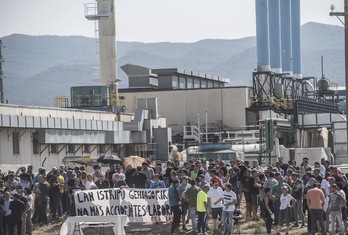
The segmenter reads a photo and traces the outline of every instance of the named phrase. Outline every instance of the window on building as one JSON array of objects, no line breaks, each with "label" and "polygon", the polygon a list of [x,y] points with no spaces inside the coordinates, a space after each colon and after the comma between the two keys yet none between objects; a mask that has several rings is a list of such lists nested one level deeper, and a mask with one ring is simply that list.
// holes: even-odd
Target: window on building
[{"label": "window on building", "polygon": [[104,153],[105,151],[105,146],[103,145],[98,145],[98,153]]},{"label": "window on building", "polygon": [[40,154],[40,147],[38,139],[38,132],[34,132],[33,134],[32,132],[32,144],[33,154]]},{"label": "window on building", "polygon": [[85,144],[84,146],[83,144],[83,152],[86,153],[90,153],[90,145],[89,144]]},{"label": "window on building", "polygon": [[201,80],[201,88],[206,88],[206,80]]},{"label": "window on building", "polygon": [[74,154],[75,152],[75,145],[71,144],[68,144],[67,148],[68,148],[67,152],[71,154]]},{"label": "window on building", "polygon": [[189,89],[192,89],[193,87],[193,78],[189,77],[185,80],[187,80],[187,85],[185,86]]},{"label": "window on building", "polygon": [[207,84],[207,86],[208,88],[213,87],[213,82],[212,81],[208,81]]},{"label": "window on building", "polygon": [[50,153],[57,154],[58,152],[58,145],[56,144],[51,144],[50,147]]},{"label": "window on building", "polygon": [[19,133],[15,132],[12,134],[13,148],[13,154],[20,154],[20,146]]},{"label": "window on building", "polygon": [[215,87],[219,87],[219,82],[214,82],[213,85]]},{"label": "window on building", "polygon": [[199,78],[195,78],[194,81],[194,88],[200,88],[200,79]]},{"label": "window on building", "polygon": [[179,89],[186,89],[186,81],[185,77],[179,77]]},{"label": "window on building", "polygon": [[174,89],[178,89],[179,87],[179,81],[177,80],[179,80],[178,76],[172,76],[172,88]]}]

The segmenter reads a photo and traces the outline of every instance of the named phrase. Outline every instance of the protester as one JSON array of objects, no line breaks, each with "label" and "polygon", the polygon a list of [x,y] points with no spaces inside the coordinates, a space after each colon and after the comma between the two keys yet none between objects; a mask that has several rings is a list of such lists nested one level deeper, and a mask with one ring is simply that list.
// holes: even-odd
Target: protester
[{"label": "protester", "polygon": [[223,209],[222,213],[221,220],[224,226],[224,231],[225,229],[224,235],[228,235],[232,234],[233,221],[233,217],[235,208],[235,204],[237,203],[237,198],[236,194],[232,191],[232,185],[228,183],[226,184],[225,185],[225,190],[223,193]]},{"label": "protester", "polygon": [[198,222],[197,224],[198,228],[198,233],[200,233],[205,234],[206,226],[207,213],[209,208],[208,207],[208,201],[207,192],[208,192],[210,188],[207,184],[206,186],[204,186],[203,190],[199,191],[197,195],[197,204]]},{"label": "protester", "polygon": [[331,184],[332,192],[330,195],[330,200],[329,205],[330,211],[331,225],[330,234],[335,234],[335,226],[336,218],[340,229],[341,230],[339,230],[341,234],[345,233],[345,231],[342,216],[342,208],[345,206],[346,200],[338,191],[337,192],[338,188],[336,184],[332,185]]},{"label": "protester", "polygon": [[159,180],[159,176],[158,174],[154,174],[153,176],[153,180],[150,184],[150,188],[149,186],[150,189],[161,188],[166,188],[166,186],[164,182],[165,181]]},{"label": "protester", "polygon": [[321,231],[321,235],[325,235],[327,234],[325,228],[323,219],[324,213],[323,209],[325,197],[323,191],[318,188],[318,184],[314,182],[313,187],[313,188],[308,191],[307,194],[307,202],[311,212],[311,234],[314,235],[316,232],[316,227],[317,221],[318,219]]},{"label": "protester", "polygon": [[179,205],[180,201],[180,198],[178,190],[179,182],[179,180],[174,180],[173,184],[169,187],[168,193],[169,201],[169,205],[173,214],[173,220],[171,228],[171,234],[173,234],[178,231],[178,229],[180,221],[180,215],[181,213]]},{"label": "protester", "polygon": [[189,178],[186,176],[184,176],[181,181],[181,183],[178,188],[178,191],[181,202],[181,215],[182,227],[183,231],[187,231],[186,225],[184,224],[188,223],[189,218],[188,217],[186,221],[185,219],[188,211],[189,205],[188,207],[188,202],[185,198],[184,192],[189,188],[188,181]]},{"label": "protester", "polygon": [[218,182],[215,180],[212,181],[213,185],[210,189],[207,194],[208,200],[208,206],[211,210],[212,219],[213,223],[213,232],[217,233],[217,221],[218,217],[221,219],[223,204],[222,202],[224,198],[223,196],[223,192],[222,188],[218,186]]},{"label": "protester", "polygon": [[[201,189],[196,186],[196,180],[192,179],[191,178],[190,183],[191,187],[190,187],[183,193],[185,198],[188,202],[189,209],[189,213],[192,224],[192,231],[193,233],[197,233],[198,230],[197,229],[196,217],[197,205],[197,196],[199,191],[201,191]],[[209,187],[208,183],[206,186]]]},{"label": "protester", "polygon": [[21,235],[22,233],[22,216],[25,211],[25,205],[20,199],[19,201],[20,196],[16,191],[13,195],[13,201],[10,202],[9,207],[9,208],[11,211],[9,223],[9,235],[14,235],[14,231],[16,225],[17,228],[17,235]]},{"label": "protester", "polygon": [[288,235],[290,230],[290,226],[289,209],[294,207],[296,203],[296,200],[289,194],[288,193],[288,188],[283,186],[281,189],[282,190],[282,194],[280,197],[280,212],[278,229],[276,234],[279,235],[285,219],[286,227],[286,235]]}]

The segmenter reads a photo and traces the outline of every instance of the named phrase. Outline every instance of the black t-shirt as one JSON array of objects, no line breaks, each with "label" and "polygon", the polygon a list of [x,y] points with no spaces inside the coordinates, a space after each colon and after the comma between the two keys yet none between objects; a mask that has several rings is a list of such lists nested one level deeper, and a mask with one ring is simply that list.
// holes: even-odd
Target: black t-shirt
[{"label": "black t-shirt", "polygon": [[22,216],[23,213],[25,209],[25,205],[23,201],[21,200],[14,200],[10,202],[9,208],[11,211],[11,220],[15,220],[16,221],[21,220]]},{"label": "black t-shirt", "polygon": [[244,175],[241,179],[241,184],[245,190],[246,189],[249,193],[250,190],[249,183],[251,177],[246,175]]},{"label": "black t-shirt", "polygon": [[54,186],[55,183],[58,183],[58,180],[56,176],[52,176],[50,180],[50,189],[52,193],[59,193],[59,185]]},{"label": "black t-shirt", "polygon": [[20,180],[21,184],[22,185],[27,184],[28,187],[31,182],[32,182],[32,178],[30,174],[26,173],[23,173],[19,175]]},{"label": "black t-shirt", "polygon": [[298,180],[292,184],[292,189],[294,189],[298,187],[298,186],[302,187],[297,191],[295,193],[293,190],[292,195],[294,198],[295,199],[300,199],[302,198],[303,186],[302,181]]},{"label": "black t-shirt", "polygon": [[240,165],[237,167],[241,170],[240,171],[238,178],[238,181],[241,181],[242,177],[244,176],[246,171],[247,171],[247,167],[244,165]]},{"label": "black t-shirt", "polygon": [[255,183],[259,183],[259,181],[258,177],[251,177],[249,181],[249,190],[250,194],[259,194],[259,188],[255,187],[254,184]]},{"label": "black t-shirt", "polygon": [[122,186],[128,186],[124,180],[120,180],[115,183],[114,184],[114,188],[120,188]]},{"label": "black t-shirt", "polygon": [[287,170],[289,165],[285,163],[280,167],[280,168],[284,170],[285,174]]},{"label": "black t-shirt", "polygon": [[133,183],[135,188],[145,188],[147,178],[144,172],[137,172],[131,177],[130,182],[130,187],[133,187]]}]

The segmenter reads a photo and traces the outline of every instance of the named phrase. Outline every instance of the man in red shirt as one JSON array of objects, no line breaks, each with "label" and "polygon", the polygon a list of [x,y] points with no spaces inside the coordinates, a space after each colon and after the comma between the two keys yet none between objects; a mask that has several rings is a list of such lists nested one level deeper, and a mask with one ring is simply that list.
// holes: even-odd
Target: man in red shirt
[{"label": "man in red shirt", "polygon": [[318,188],[318,184],[314,182],[313,186],[314,188],[309,190],[307,194],[307,201],[311,214],[311,234],[313,235],[315,234],[316,222],[318,219],[320,226],[322,235],[326,235],[327,234],[324,226],[323,215],[324,212],[323,209],[325,197],[323,192],[322,190]]},{"label": "man in red shirt", "polygon": [[216,181],[218,182],[219,187],[223,188],[222,187],[222,182],[220,178],[218,177],[215,169],[211,169],[210,172],[211,179],[210,180],[210,184],[211,188],[213,186],[213,182]]}]

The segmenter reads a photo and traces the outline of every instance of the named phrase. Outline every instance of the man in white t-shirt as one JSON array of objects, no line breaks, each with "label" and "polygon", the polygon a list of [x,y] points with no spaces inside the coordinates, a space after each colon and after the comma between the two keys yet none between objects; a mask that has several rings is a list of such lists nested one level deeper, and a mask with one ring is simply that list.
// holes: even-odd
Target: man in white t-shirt
[{"label": "man in white t-shirt", "polygon": [[211,213],[213,222],[213,229],[214,231],[217,230],[217,221],[218,215],[221,219],[223,204],[222,205],[223,197],[223,190],[218,186],[218,182],[214,180],[212,182],[212,186],[210,189],[207,194],[208,200],[208,205],[211,209]]},{"label": "man in white t-shirt", "polygon": [[232,191],[232,185],[228,183],[226,183],[225,186],[225,190],[223,193],[223,208],[221,220],[224,226],[225,230],[225,235],[227,234],[231,234],[232,230],[233,222],[233,216],[235,208],[235,204],[237,203],[237,198],[236,194]]},{"label": "man in white t-shirt", "polygon": [[330,194],[329,186],[330,188],[329,178],[331,174],[330,173],[326,173],[325,176],[325,178],[321,181],[320,188],[324,191],[325,195],[325,196],[329,196]]}]

